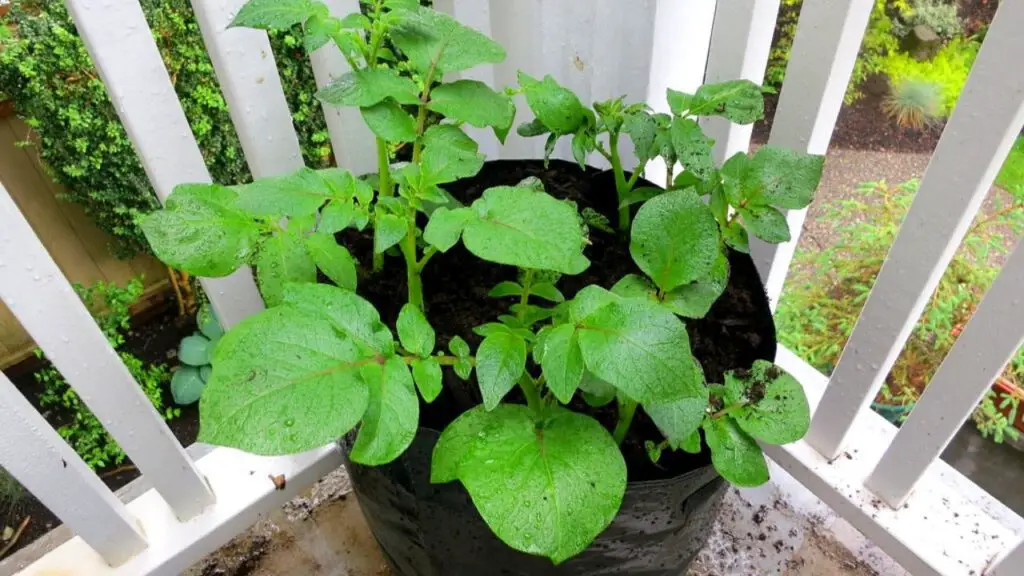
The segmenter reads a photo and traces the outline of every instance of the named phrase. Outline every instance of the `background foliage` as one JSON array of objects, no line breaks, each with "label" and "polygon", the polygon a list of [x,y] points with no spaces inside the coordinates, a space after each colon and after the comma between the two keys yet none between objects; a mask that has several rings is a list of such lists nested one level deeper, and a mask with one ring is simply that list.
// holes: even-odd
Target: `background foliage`
[{"label": "background foliage", "polygon": [[[821,220],[835,229],[838,236],[832,246],[819,251],[802,251],[796,260],[797,267],[817,271],[813,276],[788,286],[781,299],[777,315],[779,341],[824,373],[831,373],[847,340],[916,191],[919,182],[912,180],[893,187],[882,181],[861,184],[852,199],[838,201],[827,206]],[[1017,238],[1024,229],[1024,194],[1010,197],[997,196],[995,203],[978,216],[936,290],[886,381],[882,396],[886,403],[902,404],[915,401],[950,349],[1001,267],[995,265],[1008,253],[1011,239]],[[1007,419],[995,410],[992,402],[1016,404],[1019,399],[990,398],[974,415],[982,433],[1001,440],[1004,433],[1013,434]],[[1024,380],[1024,354],[1022,350],[1001,377],[1019,386]]]},{"label": "background foliage", "polygon": [[931,60],[920,61],[905,53],[893,51],[880,61],[880,69],[889,77],[891,85],[896,86],[905,81],[921,81],[934,84],[940,88],[941,95],[940,116],[946,117],[950,116],[964,86],[980,47],[980,42],[972,38],[955,38],[939,50]]},{"label": "background foliage", "polygon": [[[135,222],[135,217],[158,207],[154,193],[87,53],[62,2],[39,0],[15,0],[4,22],[7,29],[0,53],[0,92],[15,103],[17,113],[25,119],[38,138],[38,153],[51,169],[54,179],[67,189],[67,199],[82,205],[99,226],[117,238],[116,254],[124,256],[149,249]],[[250,175],[188,0],[142,0],[142,6],[185,112],[214,180],[230,184],[250,180]],[[331,164],[331,149],[319,103],[313,97],[315,82],[300,37],[291,33],[271,33],[271,41],[306,163],[317,169]]]},{"label": "background foliage", "polygon": [[[169,421],[181,412],[164,404],[165,390],[170,379],[170,370],[162,364],[148,365],[130,353],[122,350],[126,334],[130,327],[130,308],[142,295],[144,288],[140,278],[136,278],[123,288],[111,283],[100,282],[90,287],[75,285],[76,292],[87,306],[110,343],[119,352],[119,356],[159,413]],[[49,366],[33,374],[44,389],[38,398],[42,408],[55,409],[68,419],[57,426],[57,431],[90,467],[97,470],[124,462],[125,453],[54,367]],[[42,351],[36,350],[37,356],[42,357]]]}]

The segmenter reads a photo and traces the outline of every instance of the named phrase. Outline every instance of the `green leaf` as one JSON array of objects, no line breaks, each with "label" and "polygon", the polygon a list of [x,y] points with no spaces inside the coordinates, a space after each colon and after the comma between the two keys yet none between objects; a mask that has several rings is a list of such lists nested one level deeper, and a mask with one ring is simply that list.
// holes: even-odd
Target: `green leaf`
[{"label": "green leaf", "polygon": [[180,406],[187,406],[193,404],[199,400],[206,384],[201,374],[200,369],[194,366],[180,366],[174,373],[171,379],[170,387],[174,403]]},{"label": "green leaf", "polygon": [[308,54],[314,52],[330,42],[335,35],[341,33],[341,25],[339,21],[333,17],[314,14],[305,21],[304,27],[303,46]]},{"label": "green leaf", "polygon": [[499,298],[504,297],[521,297],[524,288],[516,282],[507,281],[503,281],[490,290],[488,294],[489,297]]},{"label": "green leaf", "polygon": [[400,104],[412,105],[420,103],[419,91],[415,83],[409,78],[401,76],[396,69],[385,67],[365,68],[348,72],[316,93],[316,97],[324,103],[334,106],[370,107],[392,98]]},{"label": "green leaf", "polygon": [[351,201],[333,200],[322,209],[320,220],[318,227],[318,231],[326,234],[334,234],[349,227],[356,221],[357,209]]},{"label": "green leaf", "polygon": [[282,301],[285,283],[316,283],[316,266],[301,237],[287,232],[282,234],[277,234],[265,239],[255,261],[259,288],[268,306],[275,306]]},{"label": "green leaf", "polygon": [[442,252],[446,252],[458,242],[468,221],[475,218],[474,212],[467,208],[458,208],[453,210],[443,207],[439,207],[431,215],[422,237],[426,243],[437,248]]},{"label": "green leaf", "polygon": [[457,360],[453,367],[455,374],[465,381],[468,381],[471,375],[473,367],[473,363],[468,359],[464,359]]},{"label": "green leaf", "polygon": [[579,328],[579,342],[587,369],[597,376],[642,403],[668,403],[682,398],[697,396],[704,384],[701,369],[690,352],[689,340],[685,326],[675,315],[653,302],[637,299],[623,299],[602,306],[581,321]]},{"label": "green leaf", "polygon": [[702,388],[697,396],[685,398],[668,403],[660,404],[643,404],[644,410],[674,448],[682,445],[692,434],[698,430],[706,413],[708,405],[708,396],[706,388]]},{"label": "green leaf", "polygon": [[667,101],[671,111],[674,116],[682,116],[684,112],[690,109],[695,95],[667,88]]},{"label": "green leaf", "polygon": [[662,453],[662,449],[660,444],[656,444],[655,442],[649,440],[645,442],[645,448],[647,452],[649,458],[653,463],[657,464],[661,457]]},{"label": "green leaf", "polygon": [[442,390],[442,382],[443,378],[441,366],[436,358],[432,357],[413,360],[411,367],[414,380],[417,387],[424,401],[428,403],[432,402],[438,397]]},{"label": "green leaf", "polygon": [[482,64],[502,62],[507,54],[502,46],[474,29],[463,25],[450,16],[429,8],[406,11],[390,31],[392,41],[408,58],[411,65],[422,74],[426,74],[432,68],[436,68],[435,79],[440,79],[443,74],[463,71]]},{"label": "green leaf", "polygon": [[745,433],[731,417],[724,416],[716,419],[706,417],[702,425],[706,441],[712,453],[712,462],[716,470],[729,482],[738,487],[754,487],[762,485],[769,480],[768,467],[761,449],[753,439]]},{"label": "green leaf", "polygon": [[702,85],[697,91],[689,105],[689,113],[694,116],[722,116],[737,124],[750,124],[764,117],[764,105],[762,93],[760,86],[748,80],[731,80],[719,83]]},{"label": "green leaf", "polygon": [[729,371],[725,376],[727,389],[739,388],[748,404],[732,414],[739,426],[748,434],[766,443],[780,445],[797,441],[806,434],[810,420],[808,403],[802,387],[796,379],[770,362],[757,360],[749,371]]},{"label": "green leaf", "polygon": [[332,195],[332,190],[320,175],[306,166],[295,172],[280,176],[258,179],[251,183],[233,187],[238,193],[237,207],[252,215],[278,217],[286,216],[291,217],[314,214]]},{"label": "green leaf", "polygon": [[349,432],[362,417],[366,409],[369,395],[366,385],[357,374],[357,366],[362,357],[358,348],[350,339],[340,336],[324,317],[291,307],[283,306],[267,310],[246,318],[225,335],[219,343],[213,373],[201,398],[201,428],[198,441],[232,447],[262,455],[293,454],[326,445]]},{"label": "green leaf", "polygon": [[654,158],[658,153],[655,143],[657,131],[657,124],[648,112],[644,112],[628,115],[622,129],[629,135],[630,139],[634,146],[634,152],[641,161]]},{"label": "green leaf", "polygon": [[610,384],[598,378],[588,371],[584,371],[583,377],[579,385],[579,389],[583,392],[583,397],[585,401],[589,406],[597,408],[605,406],[615,400],[617,393],[614,387]]},{"label": "green leaf", "polygon": [[395,245],[405,238],[408,232],[408,224],[405,219],[393,214],[384,214],[379,212],[375,215],[374,228],[374,249],[375,253],[383,253],[390,247]]},{"label": "green leaf", "polygon": [[824,157],[797,152],[789,149],[763,145],[750,159],[751,170],[758,183],[760,192],[756,202],[788,209],[801,209],[807,207],[811,202],[822,176]]},{"label": "green leaf", "polygon": [[316,3],[311,0],[249,0],[238,12],[229,27],[246,27],[270,30],[285,30],[295,25],[304,23],[308,18],[316,13]]},{"label": "green leaf", "polygon": [[671,126],[671,139],[677,160],[683,165],[687,172],[691,172],[702,179],[708,178],[715,170],[715,163],[712,157],[712,142],[704,134],[701,128],[694,120],[686,118],[675,118]]},{"label": "green leaf", "polygon": [[200,306],[199,312],[197,314],[197,322],[200,332],[208,339],[214,342],[218,341],[223,336],[224,331],[208,303]]},{"label": "green leaf", "polygon": [[390,331],[380,320],[379,314],[372,304],[353,292],[324,284],[291,284],[284,291],[284,305],[304,311],[327,321],[340,333],[354,342],[366,356],[393,355],[395,347],[393,337]]},{"label": "green leaf", "polygon": [[352,461],[369,466],[378,466],[392,461],[402,454],[414,440],[419,420],[419,403],[409,370],[402,358],[393,355],[383,365],[374,363],[363,366],[359,373],[369,389],[369,402],[356,438],[349,455]]},{"label": "green leaf", "polygon": [[485,338],[477,349],[476,358],[477,377],[483,398],[484,407],[488,410],[493,410],[510,390],[516,385],[525,370],[526,356],[526,342],[520,337],[509,332],[494,332]]},{"label": "green leaf", "polygon": [[579,291],[569,303],[569,317],[572,322],[578,324],[582,322],[589,316],[601,308],[611,303],[620,301],[620,298],[615,294],[597,285],[588,285]]},{"label": "green leaf", "polygon": [[197,276],[220,277],[229,275],[246,262],[255,250],[261,227],[249,217],[231,207],[238,194],[232,190],[218,185],[187,185],[177,187],[167,200],[166,208],[142,217],[139,223],[156,256],[169,266]]},{"label": "green leaf", "polygon": [[361,113],[364,121],[373,133],[388,142],[411,142],[416,140],[416,120],[400,106],[392,101],[385,101],[370,107],[361,108]]},{"label": "green leaf", "polygon": [[636,274],[628,274],[621,279],[610,289],[613,293],[625,298],[653,298],[657,289],[652,285],[648,279]]},{"label": "green leaf", "polygon": [[668,309],[681,316],[689,318],[702,318],[707,315],[713,305],[725,290],[728,283],[729,273],[729,267],[728,260],[723,253],[719,253],[709,276],[678,287],[665,294],[663,302]]},{"label": "green leaf", "polygon": [[530,290],[530,294],[551,302],[558,303],[565,301],[564,295],[551,283],[547,282],[544,282],[531,285]]},{"label": "green leaf", "polygon": [[465,358],[469,356],[471,351],[469,346],[464,339],[456,335],[449,342],[448,347],[451,352],[460,358]]},{"label": "green leaf", "polygon": [[178,357],[181,363],[195,367],[210,364],[212,360],[213,348],[211,340],[204,336],[199,334],[195,334],[182,339],[179,346],[178,353]]},{"label": "green leaf", "polygon": [[722,230],[723,235],[723,239],[728,246],[740,252],[750,254],[748,232],[739,222],[735,221]]},{"label": "green leaf", "polygon": [[588,267],[589,262],[582,254],[585,242],[579,216],[574,206],[556,199],[544,192],[525,187],[511,187],[504,186],[487,189],[481,198],[474,202],[471,209],[480,217],[468,221],[463,232],[463,242],[468,250],[483,260],[525,268],[556,271],[567,274],[578,274]]},{"label": "green leaf", "polygon": [[719,232],[717,223],[708,207],[693,190],[667,192],[646,202],[637,213],[631,231],[630,253],[637,264],[664,292],[709,275],[718,255]]},{"label": "green leaf", "polygon": [[701,438],[699,430],[695,430],[682,441],[678,447],[684,451],[693,454],[698,454],[702,451]]},{"label": "green leaf", "polygon": [[357,277],[356,262],[347,249],[337,243],[332,234],[316,233],[305,238],[305,245],[314,263],[324,274],[340,288],[355,291],[357,286]]},{"label": "green leaf", "polygon": [[570,402],[583,377],[584,367],[582,355],[577,338],[576,327],[572,324],[562,324],[551,330],[547,335],[544,341],[544,348],[542,356],[542,369],[549,388],[558,400],[565,404]]},{"label": "green leaf", "polygon": [[495,127],[507,130],[513,123],[515,112],[514,104],[509,96],[495,91],[482,82],[471,80],[460,80],[438,86],[431,91],[429,109],[442,114],[448,118],[478,127]]},{"label": "green leaf", "polygon": [[776,209],[770,206],[749,206],[745,208],[736,208],[738,213],[749,232],[769,243],[779,243],[788,242],[791,238],[786,216]]},{"label": "green leaf", "polygon": [[533,137],[547,134],[551,131],[538,119],[536,118],[530,121],[520,124],[517,128],[517,134],[523,137]]},{"label": "green leaf", "polygon": [[549,131],[558,135],[574,134],[587,120],[586,110],[577,96],[570,90],[558,84],[552,76],[548,75],[539,81],[519,70],[518,77],[519,83],[523,90],[529,107],[541,124]]},{"label": "green leaf", "polygon": [[560,408],[551,408],[542,423],[536,423],[527,407],[519,405],[504,405],[490,413],[477,407],[463,414],[445,429],[434,450],[431,481],[438,482],[460,479],[484,520],[501,540],[512,548],[526,553],[545,556],[559,563],[583,551],[611,522],[618,512],[626,487],[626,466],[618,446],[607,431],[595,419]]},{"label": "green leaf", "polygon": [[402,308],[399,314],[396,326],[400,341],[403,347],[410,352],[423,357],[427,357],[432,353],[435,346],[435,334],[434,330],[421,310],[413,304],[406,303]]},{"label": "green leaf", "polygon": [[577,162],[581,169],[585,170],[587,165],[587,156],[596,149],[596,143],[593,135],[585,126],[574,134],[571,144],[574,158]]},{"label": "green leaf", "polygon": [[423,140],[422,170],[427,181],[434,184],[441,184],[472,176],[479,172],[485,159],[485,155],[478,153],[478,144],[458,127],[446,124],[434,125],[425,132]]}]

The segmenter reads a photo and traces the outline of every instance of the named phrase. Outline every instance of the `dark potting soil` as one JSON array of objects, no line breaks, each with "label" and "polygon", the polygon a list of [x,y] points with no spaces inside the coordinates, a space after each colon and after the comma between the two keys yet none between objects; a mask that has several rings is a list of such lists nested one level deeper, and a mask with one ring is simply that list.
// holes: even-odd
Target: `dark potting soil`
[{"label": "dark potting soil", "polygon": [[[721,382],[725,370],[749,367],[756,358],[773,359],[775,351],[774,326],[766,305],[757,274],[749,258],[732,256],[730,285],[705,319],[686,322],[693,352],[702,365],[709,382]],[[487,297],[488,291],[499,282],[516,279],[517,269],[481,261],[459,244],[446,253],[436,255],[423,272],[425,306],[429,319],[437,334],[438,349],[444,348],[456,334],[476,347],[482,339],[471,330],[506,313],[511,300]],[[447,186],[449,193],[468,205],[489,187],[515,184],[529,177],[540,178],[549,194],[576,202],[580,211],[591,207],[616,222],[616,194],[611,174],[561,161],[552,161],[547,169],[541,161],[489,161],[477,176]],[[657,465],[650,462],[643,444],[646,440],[661,441],[662,436],[647,416],[639,410],[623,447],[631,481],[671,478],[711,462],[707,453],[691,455],[681,451],[666,451]],[[590,229],[590,243],[584,252],[593,264],[578,276],[563,276],[557,284],[568,299],[586,285],[595,284],[609,288],[625,274],[640,273],[629,254],[628,241],[616,234]],[[393,326],[401,307],[406,301],[404,262],[398,254],[386,258],[384,272],[360,280],[359,292],[377,306],[385,323]],[[421,425],[440,431],[462,412],[482,402],[475,378],[466,383],[446,369],[443,393],[433,404],[421,406]],[[372,242],[368,234],[348,233],[343,240],[364,265],[371,260]],[[596,410],[577,399],[571,408],[595,416],[609,431],[615,427],[617,415],[614,405]],[[517,387],[507,400],[523,402]],[[762,294],[750,293],[751,285],[761,290]]]},{"label": "dark potting soil", "polygon": [[[177,364],[176,353],[180,340],[196,330],[194,315],[179,317],[173,307],[164,305],[134,320],[123,349],[137,356],[147,364],[162,363],[172,368]],[[6,557],[18,551],[60,525],[61,521],[38,500],[26,491],[13,503],[0,502],[0,531],[6,526],[16,529],[27,516],[31,518],[15,544],[5,553]],[[70,421],[73,415],[65,410],[57,408],[42,408],[38,402],[44,386],[36,382],[33,374],[51,365],[44,360],[33,359],[13,367],[5,372],[15,386],[55,429]],[[170,429],[182,445],[187,447],[195,442],[199,428],[198,404],[180,408],[182,414],[168,422]],[[96,472],[111,490],[118,490],[141,475],[128,458],[120,464],[112,465]],[[164,390],[164,406],[173,406],[169,388]],[[0,541],[0,549],[4,548],[5,542]]]}]

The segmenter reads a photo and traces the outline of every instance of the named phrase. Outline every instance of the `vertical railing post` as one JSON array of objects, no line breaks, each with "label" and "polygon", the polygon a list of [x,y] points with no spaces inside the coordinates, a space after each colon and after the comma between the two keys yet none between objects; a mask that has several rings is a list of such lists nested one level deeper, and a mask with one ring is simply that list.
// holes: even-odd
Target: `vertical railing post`
[{"label": "vertical railing post", "polygon": [[1001,3],[958,103],[944,131],[908,213],[903,222],[831,378],[825,394],[815,413],[806,441],[828,459],[838,455],[854,420],[874,399],[978,211],[1024,122],[1024,67],[1019,66],[1020,55],[1024,53],[1024,36],[1018,32],[1024,24],[1024,2]]}]

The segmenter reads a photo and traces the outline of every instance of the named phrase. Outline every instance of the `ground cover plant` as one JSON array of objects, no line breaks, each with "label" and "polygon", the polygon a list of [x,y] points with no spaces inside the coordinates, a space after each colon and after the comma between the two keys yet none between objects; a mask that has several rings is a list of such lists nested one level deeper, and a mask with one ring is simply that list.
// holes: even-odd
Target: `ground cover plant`
[{"label": "ground cover plant", "polygon": [[[727,250],[747,251],[749,233],[773,243],[790,239],[783,210],[807,206],[821,176],[822,158],[771,147],[733,156],[719,169],[711,160],[711,144],[695,119],[715,115],[750,124],[762,115],[761,88],[745,80],[705,86],[693,94],[669,92],[672,114],[654,114],[646,107],[618,99],[588,107],[552,78],[520,74],[518,87],[500,91],[473,80],[450,80],[450,75],[505,58],[503,47],[450,17],[408,0],[374,0],[360,13],[337,19],[314,0],[252,0],[240,10],[233,25],[277,29],[304,24],[307,44],[336,43],[354,69],[318,94],[328,104],[359,107],[381,150],[378,174],[364,179],[339,168],[309,170],[241,185],[179,185],[164,208],[140,223],[157,255],[172,267],[200,276],[225,276],[245,264],[254,265],[267,310],[244,320],[221,337],[201,401],[201,441],[262,454],[300,453],[356,431],[349,458],[360,465],[383,465],[401,456],[417,433],[422,407],[439,398],[446,369],[477,385],[482,399],[448,424],[433,451],[431,481],[460,481],[494,534],[514,549],[562,562],[585,549],[615,518],[626,490],[627,467],[619,446],[641,409],[653,420],[663,437],[647,447],[652,460],[671,450],[698,452],[706,445],[716,470],[737,486],[755,486],[768,480],[768,468],[757,441],[779,445],[800,439],[808,427],[808,404],[796,379],[762,360],[709,383],[691,351],[685,320],[703,317],[726,288],[730,272]],[[443,186],[479,173],[485,160],[463,126],[490,127],[502,141],[514,124],[513,93],[523,93],[536,119],[517,128],[522,135],[547,135],[549,152],[561,136],[571,136],[577,160],[596,150],[612,162],[621,207],[617,227],[638,269],[606,286],[590,284],[569,295],[559,288],[560,277],[579,275],[591,265],[584,253],[591,230],[608,224],[547,193],[539,179],[486,189],[469,203],[458,202]],[[459,245],[482,262],[516,268],[518,280],[480,288],[511,302],[506,312],[472,329],[482,339],[475,350],[460,336],[440,348],[423,292],[446,287],[422,285],[423,271]],[[404,264],[406,298],[393,327],[385,324],[377,308],[358,294],[365,268],[339,240],[371,236],[375,256],[369,274],[387,274],[397,258]],[[642,161],[660,157],[687,169],[660,189],[634,189],[639,177],[625,174],[617,143],[624,134],[631,138]],[[616,426],[605,428],[589,410],[615,405]],[[412,149],[408,162],[393,163],[387,152],[404,143]],[[400,53],[408,65],[393,66]]]}]

